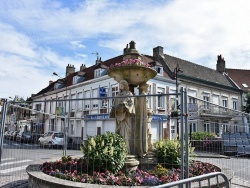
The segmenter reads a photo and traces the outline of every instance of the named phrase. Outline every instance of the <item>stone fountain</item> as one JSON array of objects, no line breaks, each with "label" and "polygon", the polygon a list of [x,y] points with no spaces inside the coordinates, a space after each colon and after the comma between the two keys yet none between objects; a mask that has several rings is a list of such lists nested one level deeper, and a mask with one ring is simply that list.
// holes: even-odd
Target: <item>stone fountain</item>
[{"label": "stone fountain", "polygon": [[[149,91],[149,86],[147,83],[147,81],[155,77],[157,73],[151,65],[142,61],[141,56],[135,47],[135,42],[131,41],[124,50],[123,61],[114,65],[111,65],[108,71],[108,75],[113,78],[119,83],[127,83],[129,87],[129,91],[125,92],[127,93],[126,97],[127,101],[123,100],[119,100],[124,104],[118,106],[123,106],[125,110],[112,109],[111,112],[110,117],[116,117],[117,127],[126,126],[125,130],[121,132],[117,131],[118,135],[119,133],[125,138],[129,153],[126,165],[134,166],[136,163],[138,167],[139,161],[134,158],[143,159],[148,152],[152,148],[151,139],[151,121],[152,111],[149,107],[147,95]],[[133,97],[134,93],[133,88],[138,86],[139,92],[139,97]],[[123,88],[120,92],[120,96],[124,96]],[[120,89],[124,87],[120,85]],[[124,121],[126,123],[121,123]]]}]

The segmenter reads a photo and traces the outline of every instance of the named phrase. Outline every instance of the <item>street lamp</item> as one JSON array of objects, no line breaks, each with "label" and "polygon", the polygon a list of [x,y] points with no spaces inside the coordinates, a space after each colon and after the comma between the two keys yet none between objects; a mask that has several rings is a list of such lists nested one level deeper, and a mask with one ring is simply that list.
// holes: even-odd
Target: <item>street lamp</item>
[{"label": "street lamp", "polygon": [[[177,112],[179,108],[178,99],[178,73],[180,72],[184,72],[180,69],[179,64],[177,64],[176,69],[175,67],[174,71],[176,82],[176,108]],[[178,123],[179,119],[177,114],[177,135],[179,138],[179,121]]]},{"label": "street lamp", "polygon": [[[66,99],[68,98],[66,98],[64,102],[64,109],[65,107],[64,112],[64,145],[63,152],[63,156],[66,156],[67,144],[67,139],[66,124]],[[66,85],[66,94],[65,96],[67,97],[67,87],[66,80],[60,76],[55,72],[53,72],[53,76],[54,75],[62,79],[64,84]],[[68,125],[69,123],[69,118],[68,120]]]}]

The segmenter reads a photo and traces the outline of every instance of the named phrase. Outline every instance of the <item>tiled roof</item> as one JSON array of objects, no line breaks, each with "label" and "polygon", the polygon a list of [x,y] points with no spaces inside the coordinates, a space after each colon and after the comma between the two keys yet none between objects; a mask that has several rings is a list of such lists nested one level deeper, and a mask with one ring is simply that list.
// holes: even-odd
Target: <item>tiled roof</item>
[{"label": "tiled roof", "polygon": [[182,73],[178,73],[178,75],[181,75],[196,79],[197,79],[210,82],[215,83],[226,86],[231,87],[233,87],[232,83],[222,74],[215,70],[207,67],[203,66],[184,60],[168,55],[164,54],[164,59],[166,63],[172,72],[174,72],[174,70],[176,67],[178,63],[180,68],[183,72]]},{"label": "tiled roof", "polygon": [[[85,78],[83,82],[89,80],[94,79],[94,70],[100,68],[106,68],[110,66],[112,64],[119,63],[123,61],[123,55],[122,55],[115,57],[108,60],[102,62],[89,67],[87,67],[81,70],[81,72],[84,72],[84,76]],[[41,91],[34,95],[35,96],[43,94],[47,92],[52,91],[54,90],[54,86],[57,81],[55,81],[45,88],[41,90]],[[64,78],[67,87],[71,85],[72,85],[73,78],[76,74],[77,76],[77,72],[75,72],[71,74]],[[153,57],[151,56],[142,55],[142,61],[146,63],[151,63],[155,61]]]},{"label": "tiled roof", "polygon": [[[238,69],[226,69],[226,71],[228,75],[237,85],[237,86],[245,92],[249,92],[250,90],[250,70]],[[242,85],[244,84],[245,86]]]}]

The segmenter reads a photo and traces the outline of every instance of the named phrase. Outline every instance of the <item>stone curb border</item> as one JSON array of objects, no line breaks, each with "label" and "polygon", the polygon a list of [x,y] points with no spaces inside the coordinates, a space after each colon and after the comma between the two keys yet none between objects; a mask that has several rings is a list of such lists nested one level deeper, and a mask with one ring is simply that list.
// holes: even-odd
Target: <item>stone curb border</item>
[{"label": "stone curb border", "polygon": [[[30,164],[26,169],[26,171],[29,177],[28,182],[28,187],[31,188],[38,188],[36,187],[43,188],[62,188],[62,184],[64,188],[108,188],[107,185],[92,184],[76,182],[66,180],[47,175],[48,174],[43,173],[39,168],[40,164]],[[226,168],[222,168],[221,170],[228,178],[231,183],[233,176],[233,174],[234,174],[232,170]],[[115,186],[115,187],[124,188],[128,188],[128,186]],[[147,186],[135,186],[133,187],[148,188],[148,186]],[[211,187],[218,187],[216,186],[212,186],[212,181],[211,183]],[[221,181],[220,186],[224,185]],[[108,187],[112,187],[114,186],[110,185]]]}]

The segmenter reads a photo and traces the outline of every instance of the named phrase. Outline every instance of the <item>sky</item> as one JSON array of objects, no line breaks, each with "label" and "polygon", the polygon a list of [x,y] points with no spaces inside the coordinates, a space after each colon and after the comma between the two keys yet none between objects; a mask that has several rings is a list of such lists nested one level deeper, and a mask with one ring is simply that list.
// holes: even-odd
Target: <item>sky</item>
[{"label": "sky", "polygon": [[64,78],[67,64],[74,65],[77,72],[84,63],[87,67],[94,65],[97,55],[104,61],[123,54],[123,50],[130,41],[135,41],[137,50],[142,54],[153,55],[153,48],[159,46],[164,47],[164,53],[211,68],[216,69],[217,56],[221,54],[226,62],[226,68],[245,69],[250,69],[250,0],[245,0],[153,0],[0,0],[0,98],[6,98],[18,96],[25,99],[47,87],[50,80],[55,81],[59,78],[53,75],[53,71]]}]

